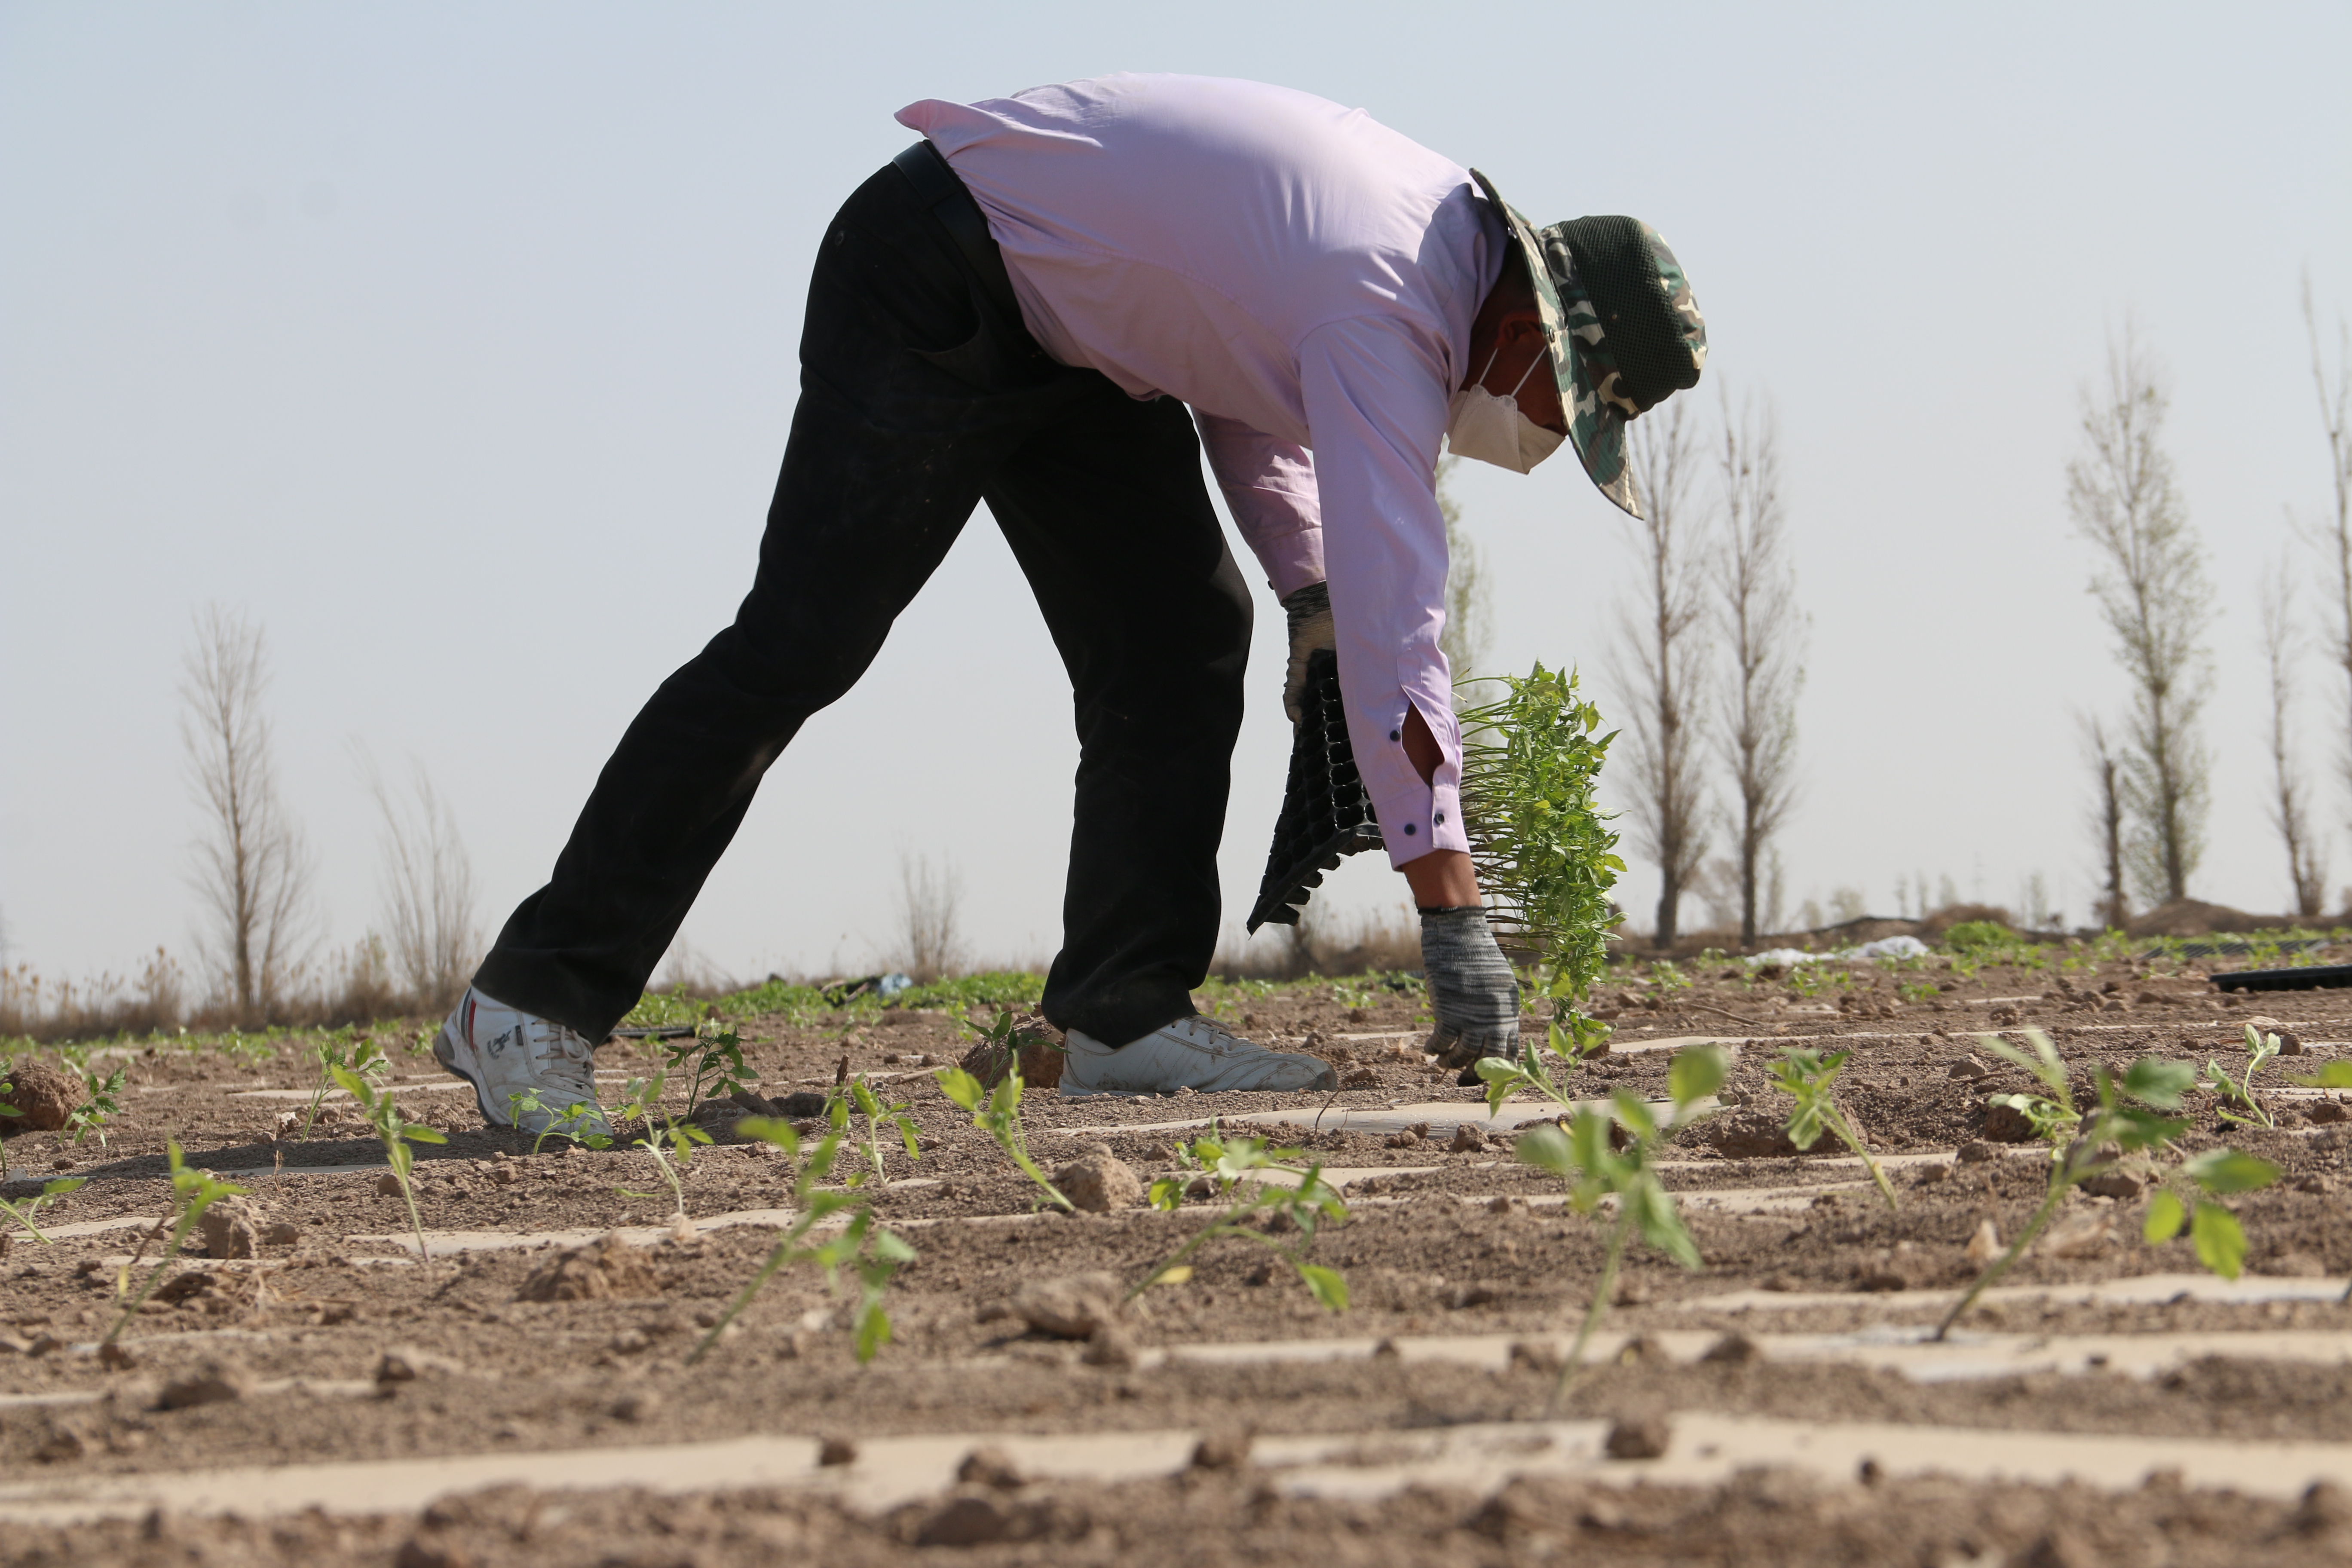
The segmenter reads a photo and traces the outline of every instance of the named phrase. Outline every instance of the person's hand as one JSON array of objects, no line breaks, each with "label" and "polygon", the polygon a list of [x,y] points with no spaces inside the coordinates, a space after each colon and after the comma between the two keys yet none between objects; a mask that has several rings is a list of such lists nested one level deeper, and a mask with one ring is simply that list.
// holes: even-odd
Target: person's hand
[{"label": "person's hand", "polygon": [[1289,652],[1283,700],[1286,712],[1295,728],[1303,717],[1303,696],[1310,655],[1320,649],[1336,649],[1336,638],[1327,584],[1318,583],[1300,588],[1281,601],[1288,621]]},{"label": "person's hand", "polygon": [[1475,1061],[1486,1057],[1515,1058],[1518,1051],[1519,993],[1516,977],[1489,929],[1483,908],[1474,905],[1422,910],[1422,946],[1424,972],[1435,1025],[1423,1048],[1439,1056],[1444,1066],[1465,1069],[1465,1082],[1472,1082]]}]

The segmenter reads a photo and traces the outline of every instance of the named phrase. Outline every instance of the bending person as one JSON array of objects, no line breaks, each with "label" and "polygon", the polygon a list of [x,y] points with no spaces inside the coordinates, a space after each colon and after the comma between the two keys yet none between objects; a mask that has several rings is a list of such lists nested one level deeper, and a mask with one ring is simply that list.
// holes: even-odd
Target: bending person
[{"label": "bending person", "polygon": [[1587,218],[1536,230],[1486,181],[1353,110],[1306,94],[1246,81],[1126,74],[969,105],[924,100],[897,117],[924,137],[852,194],[820,242],[802,340],[803,386],[752,584],[734,622],[661,686],[621,738],[545,885],[517,908],[434,1047],[441,1063],[475,1085],[485,1119],[533,1131],[594,1098],[591,1053],[635,1003],[772,766],[809,716],[847,691],[983,500],[1028,579],[1070,678],[1080,747],[1061,947],[1045,983],[1044,1014],[1068,1037],[1063,1094],[1328,1089],[1333,1071],[1318,1058],[1266,1051],[1192,1008],[1220,930],[1217,863],[1253,611],[1199,471],[1203,447],[1238,526],[1288,613],[1292,708],[1308,652],[1335,647],[1351,745],[1387,846],[1420,906],[1436,1049],[1454,1066],[1517,1048],[1518,990],[1486,922],[1457,806],[1460,753],[1441,637],[1448,558],[1433,479],[1440,447],[1524,473],[1566,441],[1610,498],[1635,510],[1623,423],[1699,377],[1705,330],[1675,258],[1652,230],[1626,217]]}]

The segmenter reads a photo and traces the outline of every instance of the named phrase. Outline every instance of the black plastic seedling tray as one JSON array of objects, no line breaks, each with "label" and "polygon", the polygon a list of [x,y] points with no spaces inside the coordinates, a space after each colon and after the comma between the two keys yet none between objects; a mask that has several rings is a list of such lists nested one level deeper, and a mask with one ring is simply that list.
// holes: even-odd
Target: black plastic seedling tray
[{"label": "black plastic seedling tray", "polygon": [[1300,910],[1327,871],[1337,868],[1344,855],[1382,847],[1383,841],[1355,763],[1346,727],[1334,652],[1321,649],[1310,656],[1285,794],[1259,896],[1245,926],[1253,934],[1265,923],[1297,924]]},{"label": "black plastic seedling tray", "polygon": [[2224,991],[2280,991],[2352,987],[2352,965],[2316,965],[2305,967],[2219,973],[2212,976],[2213,984]]}]

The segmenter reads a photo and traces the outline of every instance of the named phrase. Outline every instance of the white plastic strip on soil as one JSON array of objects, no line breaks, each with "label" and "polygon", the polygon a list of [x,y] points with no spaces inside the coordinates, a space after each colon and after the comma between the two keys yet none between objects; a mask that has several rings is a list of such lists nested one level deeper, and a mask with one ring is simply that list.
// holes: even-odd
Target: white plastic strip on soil
[{"label": "white plastic strip on soil", "polygon": [[[1574,1476],[1614,1483],[1717,1484],[1752,1466],[1795,1468],[1833,1482],[1852,1479],[1868,1460],[1885,1476],[1941,1474],[1976,1482],[2015,1479],[2129,1489],[2158,1469],[2178,1469],[2189,1483],[2284,1499],[2320,1479],[2352,1486],[2352,1445],[2304,1442],[2264,1443],[1853,1423],[1817,1423],[1685,1412],[1675,1417],[1667,1452],[1653,1461],[1601,1458],[1606,1424],[1595,1421],[1466,1425],[1432,1431],[1262,1436],[1251,1451],[1268,1485],[1289,1495],[1375,1498],[1414,1485],[1443,1485],[1489,1494],[1517,1475]],[[0,1485],[0,1519],[61,1525],[164,1512],[272,1517],[314,1509],[342,1514],[414,1513],[442,1495],[510,1483],[558,1490],[641,1487],[676,1493],[757,1486],[807,1486],[830,1491],[869,1511],[947,1490],[963,1457],[981,1446],[1003,1449],[1021,1470],[1041,1479],[1130,1480],[1176,1473],[1187,1466],[1201,1432],[1166,1430],[1039,1436],[990,1432],[863,1438],[852,1464],[820,1468],[816,1442],[804,1436],[759,1436],[704,1443],[10,1481]]]},{"label": "white plastic strip on soil", "polygon": [[[2352,1333],[2296,1331],[2231,1331],[2065,1335],[1992,1334],[1958,1330],[1946,1342],[1932,1342],[1926,1325],[1839,1333],[1751,1333],[1744,1336],[1759,1360],[1791,1363],[1819,1363],[1893,1371],[1917,1384],[1979,1380],[2040,1373],[2078,1375],[2096,1371],[2143,1378],[2158,1376],[2200,1358],[2217,1357],[2332,1366],[2352,1364]],[[1563,1357],[1573,1342],[1570,1335],[1494,1333],[1201,1344],[1139,1352],[1138,1366],[1147,1368],[1178,1361],[1213,1363],[1340,1361],[1394,1355],[1406,1362],[1433,1361],[1500,1372],[1523,1347]],[[1716,1331],[1596,1332],[1585,1356],[1589,1365],[1613,1361],[1631,1345],[1676,1363],[1696,1363],[1726,1338]]]}]

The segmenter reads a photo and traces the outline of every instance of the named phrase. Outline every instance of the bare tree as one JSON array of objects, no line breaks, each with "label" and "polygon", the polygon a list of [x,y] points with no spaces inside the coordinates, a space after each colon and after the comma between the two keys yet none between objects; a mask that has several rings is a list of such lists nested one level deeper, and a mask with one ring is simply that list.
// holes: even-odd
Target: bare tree
[{"label": "bare tree", "polygon": [[1743,944],[1753,946],[1759,931],[1759,879],[1772,840],[1783,825],[1795,795],[1796,700],[1801,686],[1805,617],[1797,605],[1780,484],[1777,420],[1769,403],[1747,402],[1736,416],[1726,395],[1720,467],[1724,522],[1716,582],[1719,626],[1730,656],[1729,679],[1719,704],[1717,747],[1729,769],[1737,799],[1734,820]]},{"label": "bare tree", "polygon": [[2303,527],[2326,563],[2329,580],[2331,653],[2347,679],[2347,707],[2340,742],[2339,766],[2347,787],[2352,787],[2352,329],[2339,313],[2336,367],[2332,381],[2326,369],[2317,312],[2307,269],[2302,279],[2301,303],[2309,342],[2312,372],[2324,430],[2329,446],[2334,515],[2321,524]]},{"label": "bare tree", "polygon": [[1700,720],[1705,706],[1709,618],[1698,519],[1688,517],[1689,492],[1700,454],[1685,403],[1679,401],[1628,432],[1644,516],[1627,520],[1642,577],[1635,596],[1619,604],[1612,674],[1627,700],[1626,718],[1633,742],[1626,759],[1633,791],[1630,816],[1637,847],[1658,867],[1661,879],[1654,940],[1658,950],[1672,949],[1678,936],[1680,902],[1697,876],[1709,846]]},{"label": "bare tree", "polygon": [[2282,558],[2262,586],[2261,626],[2270,688],[2269,742],[2273,768],[2274,797],[2269,814],[2287,852],[2297,915],[2307,918],[2320,915],[2325,896],[2325,855],[2308,820],[2307,802],[2293,741],[2292,710],[2294,694],[2294,661],[2300,641],[2293,619],[2293,585],[2290,564]]},{"label": "bare tree", "polygon": [[476,897],[471,863],[449,805],[436,793],[422,763],[413,761],[410,786],[404,797],[391,786],[364,746],[354,744],[354,758],[363,783],[380,815],[380,884],[391,963],[415,1004],[430,1011],[451,1005],[464,991],[483,951],[482,934],[476,921]]},{"label": "bare tree", "polygon": [[900,852],[899,946],[897,961],[914,980],[927,984],[954,971],[963,961],[963,943],[959,923],[962,880],[951,865],[936,868],[927,855],[911,857]]},{"label": "bare tree", "polygon": [[192,880],[205,908],[195,942],[223,996],[244,1021],[259,1022],[272,1015],[315,940],[310,892],[314,862],[299,826],[283,805],[277,790],[270,724],[263,708],[270,675],[263,632],[241,614],[209,605],[194,615],[193,641],[184,658],[182,737],[205,826],[194,847]]},{"label": "bare tree", "polygon": [[2103,889],[2093,915],[2107,930],[2122,930],[2128,914],[2124,868],[2125,814],[2121,764],[2103,724],[2095,719],[2082,721],[2084,756],[2092,770],[2095,787],[2094,801],[2088,818],[2099,848]]},{"label": "bare tree", "polygon": [[2211,686],[2210,658],[2200,641],[2211,616],[2211,594],[2202,557],[2161,442],[2168,397],[2158,368],[2128,321],[2120,344],[2110,342],[2105,388],[2083,394],[2083,453],[2068,465],[2068,507],[2078,531],[2103,557],[2091,588],[2134,690],[2119,752],[2126,821],[2125,862],[2134,890],[2151,902],[2181,900],[2202,855],[2211,764],[2198,721]]},{"label": "bare tree", "polygon": [[1435,496],[1444,522],[1449,562],[1445,597],[1446,618],[1439,643],[1455,681],[1460,682],[1476,674],[1491,648],[1491,616],[1481,553],[1463,526],[1459,501],[1449,492],[1453,470],[1460,459],[1450,455],[1441,458],[1436,468]]}]

